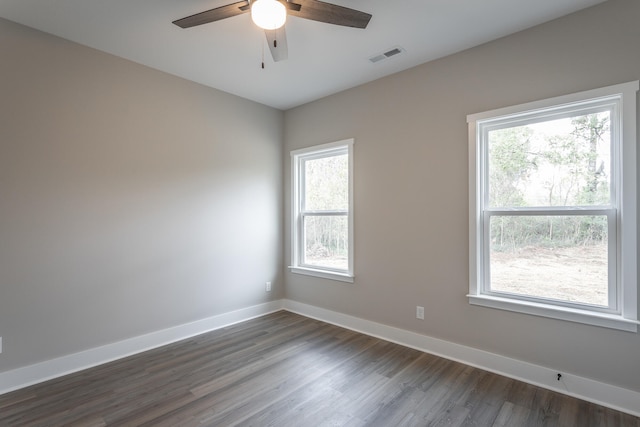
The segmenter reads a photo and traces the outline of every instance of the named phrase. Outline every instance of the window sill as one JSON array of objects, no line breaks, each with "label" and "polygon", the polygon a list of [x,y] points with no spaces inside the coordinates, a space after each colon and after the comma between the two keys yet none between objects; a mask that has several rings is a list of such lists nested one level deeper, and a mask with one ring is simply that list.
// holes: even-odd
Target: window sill
[{"label": "window sill", "polygon": [[315,269],[303,267],[298,267],[290,266],[289,269],[293,273],[311,276],[323,278],[331,280],[339,281],[343,282],[354,283],[354,276],[346,273],[331,272],[331,271]]},{"label": "window sill", "polygon": [[467,295],[469,299],[469,304],[539,316],[580,323],[607,328],[637,333],[639,321],[628,319],[618,315],[599,313],[576,309],[561,307],[553,305],[536,303],[524,301],[519,301],[491,296],[479,295]]}]

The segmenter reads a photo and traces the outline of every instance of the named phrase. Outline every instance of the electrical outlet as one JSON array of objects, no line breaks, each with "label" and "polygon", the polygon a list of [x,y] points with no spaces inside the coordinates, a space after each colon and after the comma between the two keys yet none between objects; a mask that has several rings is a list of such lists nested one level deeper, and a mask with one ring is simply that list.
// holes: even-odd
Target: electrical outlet
[{"label": "electrical outlet", "polygon": [[272,283],[270,282],[266,282],[265,287],[265,291],[267,292],[271,292],[272,288]]},{"label": "electrical outlet", "polygon": [[416,318],[422,320],[424,320],[424,307],[420,306],[417,306],[416,309]]}]

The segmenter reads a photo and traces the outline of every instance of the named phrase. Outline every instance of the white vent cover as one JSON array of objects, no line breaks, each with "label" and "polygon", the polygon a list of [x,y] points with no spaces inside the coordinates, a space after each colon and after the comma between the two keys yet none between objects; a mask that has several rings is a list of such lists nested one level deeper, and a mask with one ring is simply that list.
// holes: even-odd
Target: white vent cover
[{"label": "white vent cover", "polygon": [[380,54],[377,54],[368,58],[371,63],[377,63],[392,57],[406,52],[405,49],[399,46],[398,46],[391,48],[384,52]]}]

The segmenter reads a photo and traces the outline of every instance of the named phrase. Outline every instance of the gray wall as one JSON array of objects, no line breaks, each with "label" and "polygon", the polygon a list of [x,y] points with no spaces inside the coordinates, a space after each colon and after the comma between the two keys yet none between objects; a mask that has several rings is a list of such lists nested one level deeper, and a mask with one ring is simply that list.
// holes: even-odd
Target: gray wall
[{"label": "gray wall", "polygon": [[[640,79],[640,3],[636,0],[611,0],[601,5],[461,53],[460,53],[285,112],[285,162],[289,161],[290,150],[354,136],[355,210],[355,284],[348,284],[286,273],[287,298],[511,357],[631,389],[640,391],[640,335],[468,305],[468,148],[466,116],[473,113],[579,91]],[[415,320],[415,305],[425,306],[425,321]],[[289,168],[285,170],[285,201],[289,199]],[[288,227],[285,242],[287,261],[290,255]],[[290,223],[290,206],[285,204],[286,225]]]},{"label": "gray wall", "polygon": [[[283,112],[272,109],[5,21],[0,19],[0,330],[5,350],[0,357],[0,372],[67,354],[282,297],[282,144]],[[274,292],[265,294],[264,282],[273,281]]]}]

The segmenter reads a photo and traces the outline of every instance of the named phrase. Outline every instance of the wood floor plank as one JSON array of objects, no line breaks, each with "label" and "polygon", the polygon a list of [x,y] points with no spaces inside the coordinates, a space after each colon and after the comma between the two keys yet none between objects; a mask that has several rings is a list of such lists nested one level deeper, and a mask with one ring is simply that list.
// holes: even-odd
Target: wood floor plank
[{"label": "wood floor plank", "polygon": [[425,353],[292,313],[281,311],[50,381],[0,396],[0,427],[101,427],[105,426],[134,427],[272,426],[277,427],[336,426],[351,427],[374,426],[481,426],[640,427],[639,418]]},{"label": "wood floor plank", "polygon": [[507,427],[523,425],[527,425],[531,410],[526,407],[514,404],[510,402],[505,402],[502,406],[500,411],[492,427]]}]

